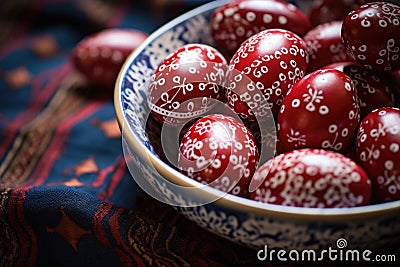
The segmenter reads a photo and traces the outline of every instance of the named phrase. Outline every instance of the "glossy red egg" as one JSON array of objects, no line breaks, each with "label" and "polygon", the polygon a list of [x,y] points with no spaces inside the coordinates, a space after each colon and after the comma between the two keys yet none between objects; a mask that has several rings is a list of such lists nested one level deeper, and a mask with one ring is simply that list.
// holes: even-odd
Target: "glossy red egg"
[{"label": "glossy red egg", "polygon": [[353,58],[348,53],[342,42],[341,35],[342,21],[334,21],[319,25],[310,30],[303,38],[307,45],[309,55],[308,72],[311,72],[329,64],[337,62],[349,61],[353,61]]},{"label": "glossy red egg", "polygon": [[353,59],[365,67],[377,71],[387,71],[400,69],[400,6],[385,2],[374,2],[365,5],[349,13],[343,21],[342,32],[342,36],[344,44],[347,49],[352,55]]},{"label": "glossy red egg", "polygon": [[276,116],[283,98],[288,90],[299,80],[305,75],[307,67],[308,56],[305,42],[298,36],[290,31],[279,29],[269,29],[261,32],[251,37],[243,43],[230,61],[227,77],[226,100],[229,106],[244,119],[249,120],[256,120],[272,113]]},{"label": "glossy red egg", "polygon": [[357,135],[356,146],[357,156],[359,164],[363,167],[368,174],[373,184],[373,194],[376,201],[387,201],[400,200],[400,109],[391,107],[386,107],[375,110],[365,117],[361,124]]},{"label": "glossy red egg", "polygon": [[309,74],[295,84],[285,97],[278,115],[278,137],[285,151],[309,147],[314,148],[319,148],[337,151],[345,151],[352,141],[356,134],[360,118],[357,94],[352,81],[347,75],[340,71],[332,69],[318,70]]},{"label": "glossy red egg", "polygon": [[157,121],[171,125],[182,125],[193,119],[206,113],[213,107],[221,94],[222,86],[224,81],[227,64],[226,60],[220,52],[211,46],[203,44],[187,44],[168,55],[158,66],[150,80],[149,86],[148,103],[152,114]]},{"label": "glossy red egg", "polygon": [[308,14],[311,23],[315,26],[329,22],[337,20],[343,20],[347,15],[351,11],[358,8],[362,5],[368,2],[372,2],[375,0],[315,0],[311,2]]},{"label": "glossy red egg", "polygon": [[334,68],[343,72],[351,78],[356,89],[359,102],[360,110],[361,120],[372,111],[375,109],[383,107],[393,107],[395,104],[395,91],[396,89],[391,79],[385,75],[369,70],[358,64],[353,62],[340,62],[342,63],[337,63],[326,66],[324,69]]},{"label": "glossy red egg", "polygon": [[128,29],[106,29],[88,36],[79,42],[73,50],[71,56],[72,61],[76,69],[82,73],[92,84],[113,89],[119,72],[124,62],[130,53],[136,49],[147,38],[148,34],[138,30]]},{"label": "glossy red egg", "polygon": [[210,22],[211,33],[219,49],[232,56],[242,43],[251,36],[267,29],[279,28],[289,30],[302,37],[311,27],[310,23],[306,15],[295,6],[285,1],[281,0],[236,0],[223,5],[214,12]]},{"label": "glossy red egg", "polygon": [[363,169],[352,160],[336,152],[318,149],[302,149],[288,152],[277,156],[260,167],[254,175],[252,183],[260,184],[253,192],[250,188],[250,199],[265,203],[299,207],[318,208],[342,208],[367,205],[371,197],[371,183],[367,175]]},{"label": "glossy red egg", "polygon": [[248,193],[248,186],[257,166],[258,160],[258,151],[256,143],[250,131],[239,121],[232,117],[220,114],[213,114],[204,117],[196,121],[183,136],[179,150],[178,165],[180,170],[189,177],[204,184],[210,185],[212,187],[236,195],[246,197]]}]

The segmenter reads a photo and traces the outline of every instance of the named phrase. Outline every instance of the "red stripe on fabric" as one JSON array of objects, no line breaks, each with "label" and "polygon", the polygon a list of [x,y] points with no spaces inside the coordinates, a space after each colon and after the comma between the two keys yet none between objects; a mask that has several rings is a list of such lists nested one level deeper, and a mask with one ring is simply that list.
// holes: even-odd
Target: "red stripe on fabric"
[{"label": "red stripe on fabric", "polygon": [[26,183],[35,186],[41,185],[47,178],[52,167],[62,151],[62,150],[72,128],[77,122],[86,118],[102,107],[105,104],[102,102],[95,102],[85,105],[83,109],[67,119],[61,122],[56,129],[52,140],[38,163],[36,168],[30,179]]},{"label": "red stripe on fabric", "polygon": [[21,126],[32,120],[33,117],[37,115],[41,110],[46,103],[45,101],[38,101],[41,99],[48,99],[58,88],[59,83],[62,78],[71,71],[72,67],[70,64],[65,64],[60,66],[60,68],[53,77],[51,81],[47,85],[41,92],[40,94],[34,94],[32,99],[27,109],[23,111],[12,120],[4,129],[8,132],[4,133],[5,139],[0,145],[0,157],[4,154],[14,139]]},{"label": "red stripe on fabric", "polygon": [[114,169],[114,165],[111,165],[106,168],[100,171],[99,175],[97,177],[92,184],[92,187],[99,187],[103,185],[105,181],[108,174]]},{"label": "red stripe on fabric", "polygon": [[[121,263],[124,263],[123,266],[125,266],[125,264],[132,265],[131,260],[127,254],[122,250],[118,247],[115,247],[110,241],[108,237],[105,229],[103,225],[103,221],[106,215],[110,214],[112,207],[112,203],[102,202],[102,203],[99,208],[96,212],[94,216],[95,219],[93,223],[94,224],[95,234],[99,241],[108,247],[113,249],[117,254],[119,257]],[[113,226],[112,224],[110,228],[114,227]]]},{"label": "red stripe on fabric", "polygon": [[37,241],[36,234],[26,221],[24,214],[24,200],[27,190],[26,188],[21,188],[19,189],[14,189],[10,195],[9,202],[9,206],[7,210],[11,223],[16,227],[19,244],[21,245],[20,253],[18,259],[17,266],[34,266],[36,261],[37,251]]},{"label": "red stripe on fabric", "polygon": [[106,189],[98,195],[101,199],[106,199],[106,200],[110,199],[110,198],[126,172],[126,165],[125,161],[123,157],[119,157],[117,161],[119,161],[117,164],[114,174],[110,177],[110,182]]},{"label": "red stripe on fabric", "polygon": [[25,33],[25,31],[21,29],[24,28],[26,28],[25,24],[21,24],[20,27],[19,33],[16,34],[16,38],[15,36],[12,41],[7,42],[7,44],[3,46],[3,47],[0,51],[0,61],[6,55],[11,53],[13,51],[19,49],[23,47],[23,45],[27,45],[28,42],[23,38],[23,33]]},{"label": "red stripe on fabric", "polygon": [[102,222],[104,219],[106,215],[110,213],[112,207],[111,203],[102,202],[97,210],[94,215],[93,225],[94,233],[97,239],[102,243],[109,247],[111,247],[111,245],[108,238]]},{"label": "red stripe on fabric", "polygon": [[52,82],[59,86],[60,80],[50,80],[47,86],[44,87],[45,84],[49,77],[51,77],[59,75],[63,68],[70,66],[72,70],[72,66],[68,61],[67,63],[60,66],[60,69],[55,68],[57,69],[51,68],[52,69],[47,69],[36,75],[35,76],[32,82],[31,88],[32,87],[31,95],[37,99],[43,99],[43,97],[50,96],[50,92],[52,92],[53,91],[47,89],[50,88],[54,88],[54,84],[52,87],[50,84]]},{"label": "red stripe on fabric", "polygon": [[[119,232],[119,224],[118,220],[124,210],[120,207],[111,217],[109,221],[111,232],[118,245],[120,245],[125,253],[127,253],[132,257],[133,257],[137,266],[145,266],[145,264],[141,258],[136,254],[132,251],[132,247],[129,247],[126,243],[121,236]],[[121,261],[122,265],[125,266],[131,266],[133,262],[129,261]]]}]

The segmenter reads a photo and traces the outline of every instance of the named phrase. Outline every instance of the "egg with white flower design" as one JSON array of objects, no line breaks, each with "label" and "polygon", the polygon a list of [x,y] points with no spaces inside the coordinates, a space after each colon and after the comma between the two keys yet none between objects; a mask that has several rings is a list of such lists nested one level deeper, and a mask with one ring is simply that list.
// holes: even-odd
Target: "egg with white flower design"
[{"label": "egg with white flower design", "polygon": [[252,183],[259,184],[257,188],[250,192],[250,198],[259,202],[289,206],[317,208],[339,208],[359,206],[365,205],[369,203],[371,196],[371,182],[365,172],[360,166],[350,159],[338,153],[331,151],[319,149],[311,149],[308,148],[304,149],[291,151],[277,156],[264,164],[256,171]]},{"label": "egg with white flower design", "polygon": [[341,35],[345,46],[355,60],[366,68],[378,71],[387,71],[400,69],[400,6],[386,2],[372,2],[350,12],[343,22]]},{"label": "egg with white flower design", "polygon": [[188,130],[183,137],[179,148],[178,165],[181,172],[193,179],[225,192],[229,192],[234,195],[247,197],[248,191],[248,186],[257,166],[259,153],[256,143],[253,136],[246,126],[236,119],[230,116],[219,114],[211,114],[196,121]]},{"label": "egg with white flower design", "polygon": [[357,158],[360,164],[366,171],[370,177],[373,185],[374,198],[378,201],[389,201],[400,200],[400,109],[392,107],[384,107],[375,110],[368,114],[362,121],[357,135],[356,144]]},{"label": "egg with white flower design", "polygon": [[211,34],[218,47],[228,55],[232,56],[243,42],[248,38],[258,33],[267,29],[273,29],[277,28],[291,31],[302,37],[311,27],[310,21],[302,11],[294,5],[285,1],[277,0],[271,0],[267,1],[261,0],[241,0],[239,1],[231,1],[222,6],[215,11],[210,21]]},{"label": "egg with white flower design", "polygon": [[333,69],[325,69],[312,72],[296,83],[284,98],[278,117],[277,132],[284,151],[309,147],[325,149],[343,152],[350,146],[356,134],[359,121],[360,121],[360,112],[357,95],[354,85],[350,77],[340,71]]},{"label": "egg with white flower design", "polygon": [[227,63],[223,55],[217,49],[205,44],[187,44],[174,51],[165,58],[158,66],[151,78],[149,84],[148,103],[153,116],[159,122],[174,126],[178,125],[182,125],[193,119],[206,113],[213,107],[221,94]]},{"label": "egg with white flower design", "polygon": [[297,35],[291,31],[280,29],[268,29],[254,35],[242,43],[230,61],[226,81],[227,87],[225,92],[227,104],[242,118],[251,121],[255,121],[270,116],[270,114],[276,115],[278,111],[283,98],[292,86],[305,75],[307,67],[308,57],[306,43]]}]

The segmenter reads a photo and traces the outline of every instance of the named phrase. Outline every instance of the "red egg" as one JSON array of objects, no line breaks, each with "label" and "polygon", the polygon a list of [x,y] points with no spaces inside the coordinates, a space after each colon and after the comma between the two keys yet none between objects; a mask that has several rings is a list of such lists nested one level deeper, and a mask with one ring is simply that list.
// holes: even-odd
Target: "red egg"
[{"label": "red egg", "polygon": [[130,53],[138,47],[147,38],[148,34],[137,30],[127,29],[107,29],[88,36],[78,43],[72,52],[71,57],[73,63],[76,69],[82,73],[93,84],[113,89],[119,72],[124,62]]},{"label": "red egg", "polygon": [[215,100],[219,99],[221,89],[224,81],[227,62],[221,53],[211,46],[203,44],[187,44],[168,55],[158,66],[151,78],[149,85],[148,101],[152,115],[161,123],[166,123],[169,125],[182,125],[193,119],[206,113],[216,104]]},{"label": "red egg", "polygon": [[258,150],[254,139],[250,131],[240,122],[236,119],[232,117],[220,114],[213,114],[204,117],[195,122],[183,136],[179,150],[178,165],[180,170],[189,177],[202,183],[207,184],[216,189],[236,195],[246,197],[248,193],[248,186],[257,166],[258,160]]},{"label": "red egg", "polygon": [[308,55],[305,42],[295,34],[289,31],[280,29],[269,29],[261,32],[251,37],[243,43],[230,61],[227,77],[226,100],[229,106],[244,119],[249,120],[256,120],[261,117],[268,116],[271,112],[276,115],[278,111],[283,98],[288,90],[299,80],[304,76],[307,68]]},{"label": "red egg", "polygon": [[304,149],[291,151],[277,156],[260,167],[254,175],[252,183],[260,185],[254,190],[250,189],[250,199],[265,203],[299,207],[318,208],[342,208],[367,205],[371,197],[371,183],[365,171],[352,160],[336,152],[318,149]]},{"label": "red egg", "polygon": [[240,0],[238,1],[232,1],[220,7],[214,12],[210,22],[211,28],[211,34],[216,42],[219,49],[230,55],[233,55],[242,42],[253,35],[267,29],[277,28],[289,30],[302,37],[311,27],[309,20],[297,7],[285,1],[277,0]]},{"label": "red egg", "polygon": [[365,5],[349,13],[343,21],[342,32],[342,36],[344,44],[347,49],[356,61],[365,67],[377,71],[386,71],[395,70],[400,68],[400,7],[391,3],[383,2],[373,2]]},{"label": "red egg", "polygon": [[356,147],[358,162],[368,174],[373,184],[373,192],[374,198],[378,201],[387,201],[400,200],[400,109],[391,107],[385,107],[375,110],[365,117],[360,126],[357,136]]},{"label": "red egg", "polygon": [[307,45],[307,48],[309,55],[308,71],[311,72],[316,70],[322,67],[332,63],[346,61],[353,61],[352,57],[348,53],[342,42],[341,33],[342,21],[335,21],[319,25],[309,31],[303,38]]},{"label": "red egg", "polygon": [[360,109],[361,120],[368,114],[375,109],[383,107],[395,106],[395,98],[394,96],[395,88],[392,84],[392,82],[388,77],[367,69],[357,63],[349,62],[342,62],[329,65],[323,68],[324,69],[334,68],[343,72],[351,78],[354,84],[358,97]]},{"label": "red egg", "polygon": [[314,26],[337,20],[343,20],[347,15],[351,11],[358,8],[362,5],[368,2],[372,2],[374,0],[313,0],[309,9],[309,14],[308,16],[311,22]]},{"label": "red egg", "polygon": [[352,80],[342,72],[334,69],[328,69],[326,70],[318,70],[309,74],[295,84],[285,97],[278,116],[278,136],[285,151],[309,147],[314,148],[319,148],[338,151],[345,151],[355,137],[360,117],[359,114],[359,106],[356,92]]}]

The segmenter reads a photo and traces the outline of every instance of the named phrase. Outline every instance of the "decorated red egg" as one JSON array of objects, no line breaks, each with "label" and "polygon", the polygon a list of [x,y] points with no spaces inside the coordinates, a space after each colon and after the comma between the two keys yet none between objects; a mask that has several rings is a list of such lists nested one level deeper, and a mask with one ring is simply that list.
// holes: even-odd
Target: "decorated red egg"
[{"label": "decorated red egg", "polygon": [[373,111],[363,119],[360,125],[359,131],[357,135],[356,146],[357,156],[359,164],[366,170],[373,184],[373,194],[376,201],[387,201],[400,200],[400,109],[391,107],[384,107]]},{"label": "decorated red egg", "polygon": [[295,6],[285,1],[277,0],[236,0],[223,5],[214,12],[210,22],[211,26],[211,33],[219,48],[231,56],[239,48],[240,44],[253,35],[267,29],[277,28],[289,30],[302,37],[311,27],[310,23],[306,15]]},{"label": "decorated red egg", "polygon": [[338,151],[345,151],[352,141],[356,134],[359,121],[359,107],[356,90],[351,79],[342,72],[334,69],[327,69],[325,70],[318,70],[309,74],[295,84],[285,97],[278,116],[278,136],[285,151],[309,147],[314,148],[319,148]]},{"label": "decorated red egg", "polygon": [[332,63],[346,61],[353,61],[352,57],[348,53],[342,42],[341,33],[342,21],[334,21],[319,25],[309,31],[303,38],[307,45],[309,56],[308,71],[311,72],[316,70],[322,67]]},{"label": "decorated red egg", "polygon": [[362,119],[373,110],[382,107],[395,106],[395,98],[394,93],[396,89],[392,82],[388,77],[367,69],[357,63],[349,62],[342,62],[340,63],[334,63],[323,68],[326,69],[333,68],[343,72],[351,78],[356,89],[359,102],[361,119]]},{"label": "decorated red egg", "polygon": [[313,0],[309,9],[309,17],[310,21],[314,26],[337,20],[343,20],[347,15],[351,11],[358,8],[362,5],[368,2],[372,2],[374,0]]},{"label": "decorated red egg", "polygon": [[373,69],[377,71],[386,71],[395,70],[400,68],[400,7],[391,3],[383,2],[374,2],[365,5],[349,13],[343,21],[342,32],[342,36],[344,44],[355,60],[368,69]]},{"label": "decorated red egg", "polygon": [[158,66],[151,78],[149,85],[148,103],[152,114],[160,123],[166,123],[170,125],[182,125],[191,120],[208,112],[215,104],[221,93],[222,87],[224,80],[227,63],[221,53],[211,46],[203,44],[188,44],[181,47],[166,57]]},{"label": "decorated red egg", "polygon": [[243,43],[230,61],[227,77],[226,100],[229,106],[244,119],[249,120],[256,120],[267,115],[271,112],[276,115],[278,111],[283,98],[288,90],[299,80],[304,76],[307,68],[308,55],[305,42],[302,39],[292,32],[280,29],[270,29],[261,32],[251,37]]},{"label": "decorated red egg", "polygon": [[233,117],[220,114],[213,114],[204,117],[196,121],[183,136],[179,150],[178,163],[179,169],[190,178],[225,192],[240,196],[247,196],[248,192],[248,186],[257,166],[258,160],[258,150],[254,139],[250,131],[239,121]]},{"label": "decorated red egg", "polygon": [[81,72],[93,84],[113,89],[116,79],[121,68],[128,55],[140,45],[149,36],[145,33],[137,30],[129,29],[107,29],[88,36],[78,43],[72,52],[71,58],[73,63],[77,70]]},{"label": "decorated red egg", "polygon": [[371,197],[371,183],[367,175],[363,169],[352,160],[336,152],[319,149],[310,149],[306,148],[285,153],[277,156],[261,166],[254,175],[252,183],[259,184],[255,190],[250,189],[250,199],[265,203],[299,207],[320,208],[342,208],[367,205]]}]

